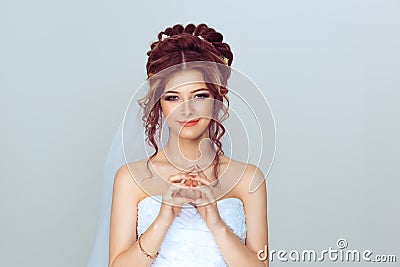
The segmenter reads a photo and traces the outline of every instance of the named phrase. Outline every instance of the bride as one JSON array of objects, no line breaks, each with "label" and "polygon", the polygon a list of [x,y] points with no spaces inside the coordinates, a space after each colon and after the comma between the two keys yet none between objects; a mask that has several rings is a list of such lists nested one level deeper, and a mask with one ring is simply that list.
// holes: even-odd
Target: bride
[{"label": "bride", "polygon": [[[118,169],[115,175],[113,187],[109,234],[109,252],[108,267],[132,266],[268,266],[268,261],[260,258],[258,252],[268,246],[265,176],[257,166],[232,159],[224,155],[221,140],[225,130],[221,122],[228,114],[224,103],[230,104],[227,96],[228,90],[225,86],[230,73],[229,68],[233,58],[229,45],[222,42],[222,35],[204,24],[197,25],[189,24],[185,27],[179,24],[158,34],[158,41],[151,44],[151,49],[148,53],[147,71],[150,88],[145,96],[139,102],[143,112],[142,119],[146,135],[146,141],[156,150],[151,156],[124,165]],[[155,136],[165,128],[169,131],[166,144],[160,149]],[[255,191],[249,193],[249,186],[252,181],[261,184]]]}]

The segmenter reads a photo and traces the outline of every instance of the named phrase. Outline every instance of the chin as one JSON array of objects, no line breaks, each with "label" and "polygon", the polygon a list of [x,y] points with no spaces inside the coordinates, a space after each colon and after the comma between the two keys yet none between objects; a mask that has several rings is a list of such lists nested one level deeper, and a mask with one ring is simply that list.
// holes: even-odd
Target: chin
[{"label": "chin", "polygon": [[195,140],[201,137],[203,133],[198,133],[194,132],[190,133],[186,132],[184,133],[181,131],[179,135],[179,138],[189,140]]},{"label": "chin", "polygon": [[179,138],[186,139],[191,140],[189,139],[195,140],[199,138],[204,135],[205,131],[207,131],[207,127],[206,129],[199,129],[200,127],[197,129],[194,127],[183,127],[185,128],[181,129],[178,130]]}]

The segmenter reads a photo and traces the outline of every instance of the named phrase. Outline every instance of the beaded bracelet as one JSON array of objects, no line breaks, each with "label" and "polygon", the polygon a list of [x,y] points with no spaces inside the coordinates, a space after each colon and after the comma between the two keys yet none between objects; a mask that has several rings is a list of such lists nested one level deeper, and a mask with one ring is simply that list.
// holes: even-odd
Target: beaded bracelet
[{"label": "beaded bracelet", "polygon": [[153,256],[147,253],[142,247],[141,242],[141,238],[142,234],[141,234],[138,239],[138,243],[141,250],[146,256],[147,257],[153,259],[154,259],[158,256],[159,252],[158,250],[157,253]]}]

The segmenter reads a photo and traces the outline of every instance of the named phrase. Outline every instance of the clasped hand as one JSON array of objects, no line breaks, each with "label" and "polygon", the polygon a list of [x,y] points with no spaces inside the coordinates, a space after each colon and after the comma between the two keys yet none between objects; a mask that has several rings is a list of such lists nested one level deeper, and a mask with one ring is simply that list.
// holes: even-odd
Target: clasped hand
[{"label": "clasped hand", "polygon": [[216,226],[222,222],[215,199],[215,193],[214,188],[219,184],[218,180],[211,181],[197,165],[196,165],[187,171],[178,173],[170,176],[168,180],[168,184],[164,193],[162,207],[165,213],[168,209],[169,213],[168,217],[170,224],[180,211],[181,207],[184,203],[188,203],[194,206],[208,226],[208,227],[212,227]]}]

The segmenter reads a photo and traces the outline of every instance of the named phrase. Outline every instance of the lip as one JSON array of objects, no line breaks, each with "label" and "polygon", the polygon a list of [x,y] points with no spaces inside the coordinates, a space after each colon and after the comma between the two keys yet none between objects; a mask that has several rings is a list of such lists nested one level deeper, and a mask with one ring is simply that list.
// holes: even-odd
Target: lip
[{"label": "lip", "polygon": [[201,119],[196,119],[198,120],[192,120],[183,122],[179,122],[182,126],[186,127],[190,127],[196,125],[199,121]]}]

